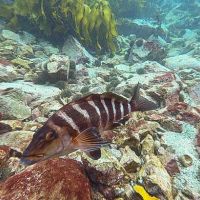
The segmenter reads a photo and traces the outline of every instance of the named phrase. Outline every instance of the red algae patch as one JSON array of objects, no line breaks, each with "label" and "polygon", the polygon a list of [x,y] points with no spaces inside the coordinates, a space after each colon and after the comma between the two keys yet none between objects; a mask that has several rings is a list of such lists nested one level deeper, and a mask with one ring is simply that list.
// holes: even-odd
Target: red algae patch
[{"label": "red algae patch", "polygon": [[21,200],[25,199],[34,200],[48,199],[71,200],[91,200],[91,190],[89,181],[85,175],[82,166],[76,161],[69,159],[65,159],[57,158],[44,161],[36,164],[32,166],[27,167],[24,171],[9,178],[4,182],[0,184],[0,194],[1,200]]}]

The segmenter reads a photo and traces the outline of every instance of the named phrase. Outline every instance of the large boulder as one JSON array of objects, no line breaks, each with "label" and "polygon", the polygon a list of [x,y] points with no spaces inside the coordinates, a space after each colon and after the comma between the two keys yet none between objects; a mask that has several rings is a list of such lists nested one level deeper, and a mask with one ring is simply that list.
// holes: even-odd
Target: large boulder
[{"label": "large boulder", "polygon": [[50,56],[50,58],[46,61],[45,61],[37,65],[37,67],[38,73],[37,71],[38,77],[36,81],[37,82],[49,82],[54,83],[58,81],[69,81],[69,79],[74,79],[75,81],[76,71],[75,63],[71,61],[70,61],[69,57],[64,55],[58,55],[54,54]]},{"label": "large boulder", "polygon": [[147,40],[141,39],[139,39],[135,41],[135,42],[129,50],[128,61],[131,63],[139,62],[143,62],[149,60],[161,62],[166,56],[166,52],[165,48],[161,46],[158,42],[154,41]]},{"label": "large boulder", "polygon": [[16,42],[21,43],[20,35],[17,34],[9,30],[2,30],[2,33],[1,33],[3,37],[4,38],[10,40],[12,40]]},{"label": "large boulder", "polygon": [[30,98],[30,95],[32,99],[36,99],[38,97],[43,100],[46,99],[53,98],[60,94],[61,92],[62,91],[58,88],[54,86],[47,85],[43,85],[35,84],[31,82],[27,82],[23,80],[19,80],[14,82],[8,83],[0,83],[0,88],[8,92],[8,89],[11,88],[12,88],[19,91],[19,90],[22,91],[23,94],[25,94],[29,95]]},{"label": "large boulder", "polygon": [[82,63],[84,64],[90,62],[94,62],[95,60],[93,56],[79,43],[79,41],[72,36],[69,36],[67,40],[65,42],[62,49],[62,53],[68,56],[77,64]]},{"label": "large boulder", "polygon": [[161,36],[164,36],[165,34],[166,33],[162,30],[164,29],[158,29],[156,25],[148,21],[137,19],[131,20],[127,18],[123,18],[119,20],[118,27],[119,33],[125,35],[125,36],[129,35],[134,34],[138,37],[141,37],[146,39],[152,35],[156,33]]},{"label": "large boulder", "polygon": [[90,185],[89,181],[85,175],[82,166],[76,161],[68,159],[63,159],[53,159],[47,160],[26,168],[25,170],[9,178],[4,182],[0,183],[0,195],[1,199],[6,200],[28,199],[31,200],[49,199],[72,200],[91,200],[91,192]]},{"label": "large boulder", "polygon": [[166,199],[171,200],[173,199],[172,194],[172,181],[170,176],[167,172],[163,165],[161,163],[158,157],[157,157],[152,154],[146,161],[144,165],[142,167],[138,175],[143,181],[144,185],[148,192],[156,196],[159,196],[160,199]]},{"label": "large boulder", "polygon": [[6,65],[6,66],[1,63],[1,58],[0,60],[0,82],[10,82],[16,79],[17,79],[18,76],[17,73],[12,65]]},{"label": "large boulder", "polygon": [[23,152],[30,142],[32,138],[34,132],[30,131],[24,131],[20,130],[22,131],[13,131],[5,133],[1,135],[0,136],[0,145],[5,145],[17,150],[20,152]]},{"label": "large boulder", "polygon": [[11,90],[0,92],[1,96],[0,97],[0,111],[2,114],[2,119],[25,119],[31,116],[31,110],[29,106],[27,106],[26,98],[26,94],[23,92],[19,90],[17,90],[11,89]]},{"label": "large boulder", "polygon": [[182,55],[179,55],[171,57],[166,58],[165,61],[165,66],[171,69],[176,70],[183,69],[194,68],[199,69],[200,67],[200,63],[199,59],[197,59],[186,54]]},{"label": "large boulder", "polygon": [[20,172],[24,167],[25,166],[21,163],[20,162],[19,158],[18,158],[21,154],[15,150],[5,145],[0,145],[0,182],[7,179],[9,177],[15,174],[16,173]]}]

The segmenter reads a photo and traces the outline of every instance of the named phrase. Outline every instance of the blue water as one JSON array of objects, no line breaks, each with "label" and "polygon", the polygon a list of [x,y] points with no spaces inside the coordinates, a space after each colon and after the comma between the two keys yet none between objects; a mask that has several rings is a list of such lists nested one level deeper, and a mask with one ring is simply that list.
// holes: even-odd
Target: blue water
[{"label": "blue water", "polygon": [[[153,196],[161,200],[200,199],[200,132],[199,128],[200,110],[200,0],[194,0],[54,0],[0,0],[0,200],[12,200],[37,199],[75,199],[79,200],[90,199],[135,199],[149,199]],[[52,155],[48,158],[29,167],[25,166],[20,160],[23,153],[32,140],[34,133],[50,119],[56,137],[51,140],[47,136],[39,138],[34,145],[42,149],[42,141],[47,146],[46,151]],[[88,146],[90,137],[83,138],[83,144],[73,137],[82,133],[78,131],[73,135],[68,134],[69,129],[77,129],[83,125],[86,117],[88,125],[98,129],[93,136],[92,144],[97,144],[93,140],[100,136],[111,143],[101,149],[101,155],[99,159],[93,160],[87,156],[90,150],[83,146],[85,141]],[[63,106],[71,102],[75,106],[80,115],[66,116],[57,122],[50,117]],[[77,160],[85,173],[84,176],[75,165],[70,168],[71,172],[54,170],[53,161],[56,167],[65,162],[71,162]],[[103,94],[101,98],[109,97],[113,100],[109,107],[102,109],[106,104],[99,107],[94,94]],[[121,102],[125,98],[129,101],[135,98],[134,104],[126,104],[133,107],[129,119],[117,120],[119,114],[119,119],[123,118],[128,107]],[[91,123],[93,119],[104,120],[106,114],[107,125],[116,119],[116,127],[106,126],[109,130],[105,132],[102,121],[95,125]],[[61,144],[68,148],[71,141],[76,141],[79,146],[70,151],[60,152],[55,152]],[[88,108],[81,110],[81,101],[75,101],[83,98],[90,95]],[[14,191],[7,183],[12,183],[19,174],[19,180]],[[138,185],[142,186],[148,198],[133,188]],[[65,185],[70,185],[69,179],[75,181],[73,186],[77,186],[74,192]],[[88,180],[88,184],[74,176],[80,173]],[[134,88],[139,82],[140,88],[140,98]],[[25,180],[22,176],[28,170],[32,171]],[[61,138],[61,142],[51,142],[56,138]],[[35,150],[41,157],[43,151]],[[52,187],[51,183],[58,179],[57,183]],[[157,109],[150,110],[153,103]],[[36,185],[42,190],[41,195],[37,189]],[[86,194],[80,197],[81,189]],[[85,185],[90,188],[85,191]],[[51,186],[47,187],[46,180]],[[65,131],[60,132],[64,126]],[[47,169],[49,176],[45,175]],[[143,102],[144,98],[149,101]],[[70,197],[65,194],[72,194]],[[28,184],[26,180],[31,180]]]}]

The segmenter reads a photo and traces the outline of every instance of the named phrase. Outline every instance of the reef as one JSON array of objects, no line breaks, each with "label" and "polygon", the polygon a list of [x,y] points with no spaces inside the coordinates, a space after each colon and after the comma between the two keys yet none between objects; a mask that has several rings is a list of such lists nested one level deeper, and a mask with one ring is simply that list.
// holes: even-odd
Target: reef
[{"label": "reef", "polygon": [[[5,200],[24,199],[31,199],[37,197],[37,199],[41,198],[46,199],[76,199],[91,200],[91,190],[88,178],[84,175],[84,170],[80,164],[76,161],[68,159],[69,160],[63,159],[56,159],[52,160],[48,160],[33,167],[28,168],[24,171],[20,173],[16,176],[11,177],[3,184],[0,183],[0,192],[1,198]],[[29,190],[25,190],[28,186]],[[54,176],[54,179],[50,178]],[[75,181],[78,184],[74,184]]]},{"label": "reef", "polygon": [[[200,108],[200,59],[199,16],[200,3],[194,0],[188,6],[188,1],[143,1],[140,8],[141,16],[135,13],[139,19],[127,17],[121,10],[128,10],[126,5],[120,0],[115,1],[110,0],[109,13],[114,13],[117,20],[116,25],[120,35],[111,38],[117,41],[117,50],[110,56],[107,40],[103,42],[99,37],[99,43],[103,51],[98,48],[97,39],[89,32],[91,42],[88,46],[87,38],[82,29],[82,20],[77,27],[74,18],[69,25],[63,14],[71,11],[62,10],[69,1],[56,1],[64,4],[63,8],[53,4],[52,10],[47,8],[45,4],[41,9],[41,2],[46,3],[48,1],[34,1],[33,5],[40,5],[34,12],[33,6],[29,15],[27,10],[16,10],[12,5],[29,2],[16,0],[14,4],[10,3],[3,9],[8,14],[9,7],[12,11],[9,17],[0,19],[0,199],[57,199],[70,200],[74,199],[115,200],[158,200],[193,200],[200,199]],[[129,99],[132,97],[134,85],[141,84],[141,95],[153,102],[160,108],[146,112],[134,112],[130,114],[129,121],[103,134],[112,144],[101,149],[101,158],[97,160],[91,159],[85,152],[77,151],[61,157],[53,158],[28,166],[24,165],[20,160],[21,155],[28,145],[37,129],[41,127],[52,114],[64,105],[81,97],[94,93],[114,92]],[[59,30],[54,30],[55,26],[48,30],[45,24],[45,15],[48,20],[54,20],[61,28],[65,27],[62,32],[68,36],[62,44],[58,45],[48,38],[54,32],[60,35]],[[92,10],[97,5],[109,5],[104,1],[85,0],[83,4]],[[30,27],[29,23],[40,32],[35,32],[22,27],[22,23]],[[8,28],[7,22],[14,25],[17,18],[18,28]],[[41,37],[41,33],[47,30],[48,37]],[[97,49],[102,55],[92,52],[92,48]],[[134,9],[138,1],[131,0],[126,2],[134,3]],[[119,4],[123,9],[117,11]],[[51,21],[47,21],[51,25],[55,24]],[[38,13],[38,18],[32,13]]]},{"label": "reef", "polygon": [[28,28],[33,26],[34,28],[50,38],[54,39],[63,38],[67,36],[70,33],[76,36],[83,43],[87,46],[98,52],[107,51],[115,52],[116,48],[114,41],[117,35],[116,24],[115,19],[108,1],[106,0],[97,0],[93,2],[81,0],[66,0],[59,1],[51,0],[50,1],[44,0],[31,1],[23,0],[17,0],[10,4],[6,4],[1,1],[1,5],[0,16],[6,18],[8,21],[8,27],[19,29],[20,27],[24,27]]}]

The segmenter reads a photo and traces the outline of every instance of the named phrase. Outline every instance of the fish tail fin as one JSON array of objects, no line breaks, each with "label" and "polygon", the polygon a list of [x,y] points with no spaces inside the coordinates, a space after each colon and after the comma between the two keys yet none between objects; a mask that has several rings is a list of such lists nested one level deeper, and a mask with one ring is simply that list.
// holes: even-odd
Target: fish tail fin
[{"label": "fish tail fin", "polygon": [[145,111],[154,110],[158,108],[159,107],[156,103],[152,101],[147,99],[147,98],[141,96],[140,93],[140,86],[141,88],[139,81],[138,84],[134,87],[133,94],[133,95],[130,101],[131,109],[131,111]]}]

